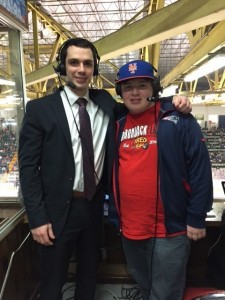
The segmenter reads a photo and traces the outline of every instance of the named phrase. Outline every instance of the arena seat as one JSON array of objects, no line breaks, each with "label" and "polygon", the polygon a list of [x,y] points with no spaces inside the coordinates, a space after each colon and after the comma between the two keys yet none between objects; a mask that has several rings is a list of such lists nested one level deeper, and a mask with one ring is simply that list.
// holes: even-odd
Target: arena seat
[{"label": "arena seat", "polygon": [[218,300],[225,300],[225,290],[217,290],[213,288],[201,288],[193,287],[190,287],[186,288],[183,300]]}]

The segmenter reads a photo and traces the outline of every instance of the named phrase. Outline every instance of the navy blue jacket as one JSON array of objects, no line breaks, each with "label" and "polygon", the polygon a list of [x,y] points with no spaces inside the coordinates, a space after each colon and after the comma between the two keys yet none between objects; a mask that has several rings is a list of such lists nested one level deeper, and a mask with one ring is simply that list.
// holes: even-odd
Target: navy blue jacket
[{"label": "navy blue jacket", "polygon": [[[54,233],[58,237],[63,229],[69,213],[72,201],[73,184],[75,176],[77,176],[74,162],[73,151],[70,133],[69,126],[60,93],[58,89],[54,94],[48,95],[42,98],[27,102],[26,111],[21,128],[19,142],[19,149],[18,153],[19,161],[20,181],[23,198],[31,229],[38,227],[51,222],[53,226]],[[106,90],[90,89],[90,97],[94,103],[98,105],[109,117],[109,122],[106,137],[106,151],[103,175],[100,179],[105,190],[110,189],[112,168],[113,164],[115,149],[115,124],[117,116],[124,116],[124,106],[119,105]]]},{"label": "navy blue jacket", "polygon": [[[213,195],[211,165],[207,147],[200,127],[193,115],[189,114],[185,115],[176,111],[171,103],[166,102],[161,104],[161,109],[158,117],[157,134],[159,179],[160,193],[164,210],[166,231],[170,234],[186,230],[187,225],[198,228],[205,228],[206,213],[212,209]],[[117,122],[118,126],[117,147],[117,156],[114,168],[114,194],[118,214],[120,205],[119,195],[118,174],[118,149],[126,119],[126,116]],[[112,210],[108,214],[112,216]]]}]

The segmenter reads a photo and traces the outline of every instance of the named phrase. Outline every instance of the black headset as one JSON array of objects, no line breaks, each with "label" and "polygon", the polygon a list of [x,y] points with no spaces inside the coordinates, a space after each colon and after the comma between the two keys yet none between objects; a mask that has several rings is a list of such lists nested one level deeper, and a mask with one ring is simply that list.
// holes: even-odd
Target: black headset
[{"label": "black headset", "polygon": [[[156,99],[158,99],[160,96],[159,92],[160,94],[163,90],[163,86],[162,88],[160,81],[160,76],[154,76],[154,78],[155,79],[151,80],[153,90],[153,94],[152,97]],[[122,95],[121,86],[122,82],[117,83],[117,81],[115,85],[115,90],[118,96],[119,95],[122,99]],[[156,72],[158,71],[151,65],[153,70]],[[117,78],[119,74],[118,72],[117,76]],[[116,79],[119,80],[119,79],[120,78]]]},{"label": "black headset", "polygon": [[87,40],[82,38],[71,38],[64,42],[59,49],[58,55],[56,58],[58,65],[54,68],[55,72],[62,76],[66,76],[66,71],[65,62],[67,54],[67,50],[71,45],[82,48],[90,48],[93,54],[94,62],[94,67],[93,76],[95,76],[99,75],[99,65],[100,57],[98,54],[97,50],[93,44]]}]

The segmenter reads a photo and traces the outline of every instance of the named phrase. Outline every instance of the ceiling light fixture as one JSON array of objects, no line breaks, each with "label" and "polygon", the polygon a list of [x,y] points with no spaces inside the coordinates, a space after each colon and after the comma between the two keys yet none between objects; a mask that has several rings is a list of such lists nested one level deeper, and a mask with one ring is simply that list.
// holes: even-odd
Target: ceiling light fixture
[{"label": "ceiling light fixture", "polygon": [[164,97],[176,94],[177,93],[176,89],[177,91],[178,85],[176,84],[172,84],[163,89],[163,94],[162,92],[161,97]]},{"label": "ceiling light fixture", "polygon": [[15,86],[15,82],[13,81],[8,80],[0,78],[0,85],[6,85],[11,86]]},{"label": "ceiling light fixture", "polygon": [[220,53],[222,54],[217,54],[217,55],[213,57],[202,65],[191,72],[184,77],[184,81],[186,82],[190,82],[195,80],[223,67],[225,66],[225,53]]}]

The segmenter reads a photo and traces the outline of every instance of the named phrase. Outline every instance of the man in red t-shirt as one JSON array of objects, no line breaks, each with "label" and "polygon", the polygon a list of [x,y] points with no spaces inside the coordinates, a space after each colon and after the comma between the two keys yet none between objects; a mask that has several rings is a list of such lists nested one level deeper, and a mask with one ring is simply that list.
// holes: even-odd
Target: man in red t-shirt
[{"label": "man in red t-shirt", "polygon": [[114,196],[120,219],[123,247],[130,272],[140,287],[144,300],[182,300],[185,283],[186,266],[189,254],[190,240],[197,240],[205,237],[206,233],[205,224],[206,213],[212,208],[212,180],[209,156],[201,130],[195,118],[190,114],[184,116],[175,109],[168,99],[159,99],[159,93],[161,89],[159,78],[154,76],[152,64],[141,60],[136,60],[125,65],[120,68],[116,85],[117,94],[121,96],[129,112],[127,116],[118,121],[118,133],[117,140],[118,158],[115,162],[113,179]]}]

